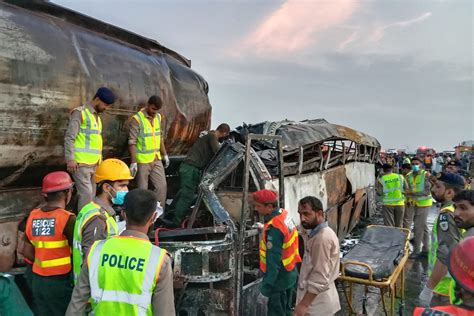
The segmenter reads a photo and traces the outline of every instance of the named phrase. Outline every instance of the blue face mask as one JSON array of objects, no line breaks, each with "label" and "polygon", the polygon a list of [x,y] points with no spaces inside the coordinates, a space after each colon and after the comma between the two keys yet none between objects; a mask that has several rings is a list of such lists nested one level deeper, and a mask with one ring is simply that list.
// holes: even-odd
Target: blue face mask
[{"label": "blue face mask", "polygon": [[418,172],[420,170],[420,166],[418,165],[414,165],[413,164],[412,169],[414,172]]},{"label": "blue face mask", "polygon": [[112,203],[116,205],[123,205],[125,196],[127,195],[128,191],[116,191],[116,196],[114,197],[112,197]]}]

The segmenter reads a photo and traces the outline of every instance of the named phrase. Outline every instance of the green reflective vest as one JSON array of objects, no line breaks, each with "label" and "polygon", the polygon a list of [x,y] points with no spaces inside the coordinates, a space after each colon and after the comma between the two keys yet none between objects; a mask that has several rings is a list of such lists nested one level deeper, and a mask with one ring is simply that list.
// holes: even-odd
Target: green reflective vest
[{"label": "green reflective vest", "polygon": [[136,159],[138,163],[149,163],[154,161],[156,156],[161,161],[161,155],[160,151],[161,143],[161,115],[157,114],[153,120],[153,126],[150,122],[146,117],[143,111],[139,111],[133,118],[139,123],[139,134],[137,140],[137,148]]},{"label": "green reflective vest", "polygon": [[[94,217],[103,214],[99,205],[92,201],[84,206],[79,213],[76,220],[74,229],[73,238],[73,247],[72,251],[73,255],[73,267],[74,281],[76,284],[81,271],[83,260],[85,255],[82,250],[82,232],[85,225],[89,221]],[[118,226],[114,217],[108,214],[108,212],[104,212],[106,217],[107,236],[109,237],[118,234]]]},{"label": "green reflective vest", "polygon": [[[430,250],[428,254],[428,263],[429,265],[428,270],[428,274],[431,275],[433,269],[436,263],[437,259],[438,240],[437,236],[438,222],[438,216],[433,225],[433,230],[431,236],[431,241]],[[448,272],[438,283],[433,290],[435,293],[446,296],[450,296],[452,278]],[[455,208],[452,204],[441,209],[440,213],[449,212],[454,212]]]},{"label": "green reflective vest", "polygon": [[74,143],[74,158],[77,163],[92,164],[97,164],[102,157],[102,145],[103,147],[101,132],[102,134],[102,123],[100,117],[93,115],[87,107],[85,107],[81,110],[82,122]]},{"label": "green reflective vest", "polygon": [[91,304],[95,315],[153,315],[151,301],[152,296],[163,263],[166,256],[165,250],[153,245],[148,241],[134,237],[120,236],[115,236],[104,240],[98,241],[94,243],[87,257],[91,295]]},{"label": "green reflective vest", "polygon": [[[426,178],[426,170],[422,170],[415,176],[412,171],[408,175],[408,183],[412,192],[416,193],[425,191],[424,190]],[[422,196],[414,196],[410,198],[415,204],[416,206],[423,207],[432,206],[432,197],[430,192],[428,195]]]},{"label": "green reflective vest", "polygon": [[383,195],[382,200],[384,205],[393,205],[391,206],[404,205],[405,203],[405,198],[403,193],[404,189],[404,180],[403,176],[393,173],[382,176],[379,180],[383,188]]}]

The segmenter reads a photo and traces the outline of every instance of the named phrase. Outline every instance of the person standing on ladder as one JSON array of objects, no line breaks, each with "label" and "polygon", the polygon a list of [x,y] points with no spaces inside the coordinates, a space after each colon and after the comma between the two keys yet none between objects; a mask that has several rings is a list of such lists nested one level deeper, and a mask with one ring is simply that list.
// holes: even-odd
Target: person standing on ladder
[{"label": "person standing on ladder", "polygon": [[158,111],[162,108],[163,102],[159,96],[153,95],[149,99],[145,107],[133,116],[130,122],[129,135],[128,143],[130,152],[131,162],[130,168],[132,176],[136,176],[138,188],[144,189],[148,189],[149,182],[151,181],[158,200],[163,208],[165,207],[167,192],[167,186],[165,173],[164,169],[168,167],[170,162],[164,145],[163,120],[162,116]]},{"label": "person standing on ladder", "polygon": [[103,146],[102,133],[102,123],[99,114],[109,109],[115,101],[115,97],[112,91],[105,87],[101,87],[97,91],[90,104],[75,108],[71,113],[69,124],[65,136],[64,142],[65,158],[67,165],[67,171],[72,175],[76,186],[78,199],[77,210],[81,210],[83,206],[90,202],[95,194],[95,185],[93,181],[95,170],[102,158],[102,150]]}]

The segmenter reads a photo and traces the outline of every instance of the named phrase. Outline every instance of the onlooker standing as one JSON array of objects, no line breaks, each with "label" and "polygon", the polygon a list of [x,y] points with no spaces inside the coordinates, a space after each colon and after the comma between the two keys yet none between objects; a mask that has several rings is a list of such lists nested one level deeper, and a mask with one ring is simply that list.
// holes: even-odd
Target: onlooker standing
[{"label": "onlooker standing", "polygon": [[335,285],[335,281],[339,275],[340,255],[339,241],[338,238],[332,229],[328,227],[321,201],[312,195],[299,200],[298,213],[300,214],[301,224],[305,229],[311,230],[305,241],[305,251],[299,277],[298,283],[296,305],[294,313],[295,316],[313,315],[319,315],[323,316],[335,314],[340,308],[339,296]]}]

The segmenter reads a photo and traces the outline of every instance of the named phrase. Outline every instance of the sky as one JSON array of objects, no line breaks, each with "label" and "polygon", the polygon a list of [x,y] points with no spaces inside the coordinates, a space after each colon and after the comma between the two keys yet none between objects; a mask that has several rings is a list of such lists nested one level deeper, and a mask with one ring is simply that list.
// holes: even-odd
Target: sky
[{"label": "sky", "polygon": [[474,21],[473,2],[469,0],[268,0],[201,1],[195,0],[134,0],[53,0],[56,3],[155,40],[192,60],[192,67],[208,81],[210,88],[209,95],[213,110],[212,127],[224,121],[234,127],[246,123],[287,119],[296,120],[324,118],[330,122],[351,127],[376,137],[385,149],[396,148],[414,150],[420,146],[434,147],[438,150],[450,150],[461,141],[474,139],[473,63]]}]

